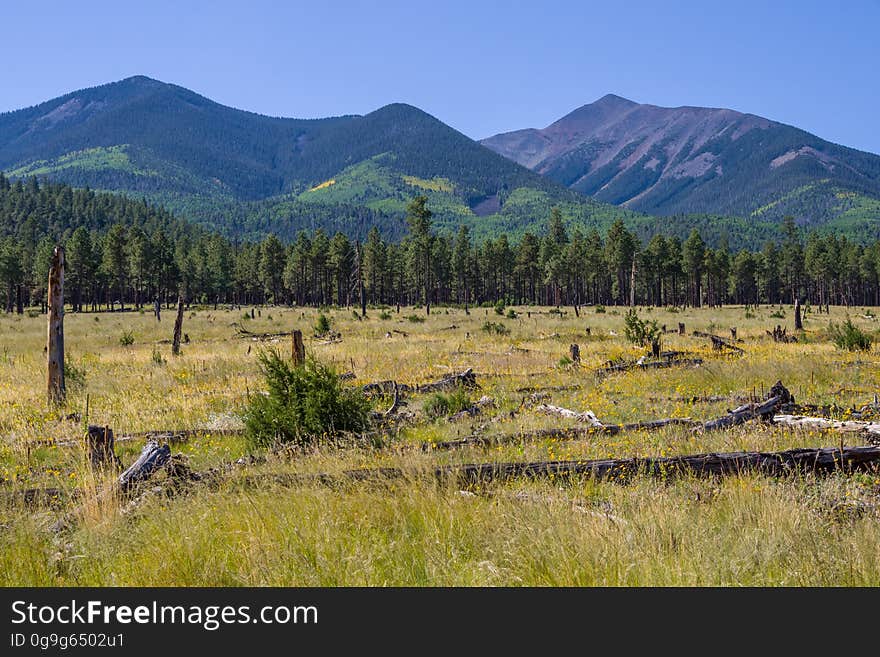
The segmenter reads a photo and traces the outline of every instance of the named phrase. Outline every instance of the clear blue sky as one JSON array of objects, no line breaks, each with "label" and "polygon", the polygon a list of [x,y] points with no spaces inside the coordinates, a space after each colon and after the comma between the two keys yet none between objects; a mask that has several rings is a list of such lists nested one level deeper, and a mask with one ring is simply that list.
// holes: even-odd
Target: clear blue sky
[{"label": "clear blue sky", "polygon": [[734,108],[792,124],[836,142],[880,154],[880,0],[745,2],[647,2],[567,0],[489,2],[480,0],[289,2],[254,0],[197,2],[157,0],[135,3],[99,0],[22,2],[4,2],[0,16],[0,58],[4,63],[0,93],[0,111],[29,106],[72,90],[140,74],[179,84],[225,104],[270,115],[308,117],[367,112],[390,102],[411,102],[475,139],[521,127],[542,127],[575,108],[611,92],[637,101],[669,106],[696,105]]}]

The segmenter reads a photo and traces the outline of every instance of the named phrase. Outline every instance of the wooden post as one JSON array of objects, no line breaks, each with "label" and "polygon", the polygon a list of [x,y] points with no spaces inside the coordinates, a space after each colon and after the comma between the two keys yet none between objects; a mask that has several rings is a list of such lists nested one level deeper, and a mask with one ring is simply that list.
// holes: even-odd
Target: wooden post
[{"label": "wooden post", "polygon": [[685,335],[685,325],[683,322],[679,322],[678,325],[678,329],[679,335]]},{"label": "wooden post", "polygon": [[731,334],[732,340],[736,341],[737,337],[737,328],[735,327],[731,327],[730,332],[731,330]]},{"label": "wooden post", "polygon": [[575,364],[579,364],[581,359],[580,358],[579,344],[570,344],[570,357],[571,361]]},{"label": "wooden post", "polygon": [[796,297],[794,305],[794,326],[795,330],[803,330],[803,328],[799,298]]},{"label": "wooden post", "polygon": [[305,364],[305,352],[302,333],[301,330],[294,330],[292,333],[292,359],[294,366],[299,366]]},{"label": "wooden post", "polygon": [[63,323],[64,307],[63,303],[64,293],[63,289],[65,260],[63,247],[56,246],[53,253],[48,282],[48,329],[47,352],[48,363],[47,372],[47,379],[48,399],[50,404],[60,405],[65,402],[66,394],[64,375],[64,340]]},{"label": "wooden post", "polygon": [[173,338],[172,351],[172,355],[176,356],[180,354],[180,346],[184,309],[184,303],[183,296],[179,295],[178,299],[176,321],[175,319]]}]

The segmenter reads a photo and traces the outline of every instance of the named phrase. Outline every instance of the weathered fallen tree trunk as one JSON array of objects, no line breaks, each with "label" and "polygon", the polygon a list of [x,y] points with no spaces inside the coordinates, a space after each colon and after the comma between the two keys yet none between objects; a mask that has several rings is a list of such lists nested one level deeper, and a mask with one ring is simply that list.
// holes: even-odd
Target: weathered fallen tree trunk
[{"label": "weathered fallen tree trunk", "polygon": [[393,392],[396,386],[399,394],[412,392],[425,393],[453,390],[460,386],[471,389],[480,388],[476,381],[476,376],[470,367],[460,374],[452,374],[442,378],[437,381],[425,384],[410,385],[397,383],[393,379],[365,384],[362,388],[363,392],[368,395],[379,394],[389,394]]},{"label": "weathered fallen tree trunk", "polygon": [[696,337],[701,337],[710,338],[714,350],[720,350],[724,347],[741,354],[745,353],[743,349],[734,344],[725,338],[712,334],[700,331],[693,331],[692,335]]},{"label": "weathered fallen tree trunk", "polygon": [[730,411],[726,415],[704,423],[698,430],[703,431],[713,431],[732,427],[754,419],[771,420],[776,411],[783,405],[794,402],[794,398],[779,380],[771,389],[767,399],[759,403],[748,403]]},{"label": "weathered fallen tree trunk", "polygon": [[557,406],[546,404],[540,404],[535,408],[535,412],[540,414],[551,415],[573,419],[579,422],[585,423],[594,428],[602,429],[604,426],[592,412],[588,410],[583,412],[579,412]]},{"label": "weathered fallen tree trunk", "polygon": [[160,446],[156,440],[150,440],[144,446],[137,460],[122,473],[117,480],[120,489],[124,492],[134,485],[147,479],[167,462],[171,456],[170,447],[166,444]]},{"label": "weathered fallen tree trunk", "polygon": [[682,425],[691,427],[699,423],[687,418],[668,418],[649,421],[620,424],[592,424],[588,427],[557,427],[533,430],[526,432],[485,436],[481,435],[473,435],[454,440],[431,443],[423,443],[422,451],[441,450],[480,446],[488,446],[511,443],[532,442],[543,440],[578,440],[594,437],[598,434],[613,435],[625,432],[641,430],[655,430],[668,426]]},{"label": "weathered fallen tree trunk", "polygon": [[773,415],[772,420],[774,424],[799,429],[830,431],[845,433],[865,434],[873,441],[880,441],[880,422],[854,421],[839,421],[826,418],[783,414]]},{"label": "weathered fallen tree trunk", "polygon": [[610,362],[603,368],[598,370],[598,374],[628,371],[636,369],[647,369],[677,367],[698,366],[702,364],[703,360],[699,358],[691,358],[687,359],[669,359],[653,361],[638,361],[630,363],[614,363]]},{"label": "weathered fallen tree trunk", "polygon": [[[114,438],[114,443],[127,442],[135,440],[152,439],[173,444],[186,441],[193,437],[206,435],[219,436],[229,436],[240,435],[244,433],[244,429],[172,429],[168,430],[152,430],[141,432],[124,434]],[[67,440],[63,441],[47,440],[35,440],[25,443],[31,448],[43,446],[64,447],[79,447],[83,445],[83,440]]]},{"label": "weathered fallen tree trunk", "polygon": [[239,338],[257,340],[262,340],[286,337],[291,335],[291,331],[274,333],[256,333],[244,328],[239,322],[235,324],[233,324],[237,329],[236,337]]},{"label": "weathered fallen tree trunk", "polygon": [[[823,474],[835,471],[850,472],[877,469],[880,465],[880,447],[851,447],[805,448],[774,452],[750,452],[710,453],[665,457],[637,457],[617,459],[480,463],[443,466],[426,471],[383,468],[348,470],[338,474],[324,473],[312,474],[270,475],[270,481],[286,485],[324,484],[333,485],[350,481],[359,482],[430,476],[437,480],[465,486],[520,478],[531,479],[581,476],[624,483],[639,475],[664,477],[685,476],[713,477],[757,473],[772,476],[781,476],[793,473]],[[266,478],[258,476],[246,479],[241,483],[258,483]]]}]

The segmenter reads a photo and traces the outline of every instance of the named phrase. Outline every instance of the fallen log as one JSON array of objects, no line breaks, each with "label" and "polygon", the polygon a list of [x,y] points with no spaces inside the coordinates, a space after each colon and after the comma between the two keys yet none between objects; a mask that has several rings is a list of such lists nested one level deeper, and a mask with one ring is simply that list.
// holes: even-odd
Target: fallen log
[{"label": "fallen log", "polygon": [[826,418],[785,414],[779,414],[772,417],[773,424],[798,429],[829,431],[834,431],[842,433],[853,433],[866,435],[873,441],[880,441],[880,422],[855,421],[851,420],[845,421],[839,421]]},{"label": "fallen log", "polygon": [[166,444],[160,446],[156,440],[150,440],[144,446],[137,460],[119,476],[117,482],[121,491],[126,491],[134,485],[147,479],[167,462],[171,456],[170,447]]},{"label": "fallen log", "polygon": [[588,410],[583,412],[579,412],[557,406],[546,404],[541,404],[535,408],[535,412],[540,414],[551,415],[573,419],[579,422],[585,423],[594,428],[603,428],[604,426],[592,412]]},{"label": "fallen log", "polygon": [[[146,439],[152,439],[173,444],[186,441],[193,437],[205,435],[220,436],[229,436],[240,435],[244,433],[244,429],[172,429],[168,430],[151,430],[140,432],[124,434],[114,438],[114,443],[127,442]],[[63,441],[49,440],[27,441],[26,445],[32,448],[44,446],[59,447],[79,447],[83,445],[83,440],[67,440]]]},{"label": "fallen log", "polygon": [[442,378],[438,381],[426,384],[418,385],[415,388],[417,392],[425,393],[458,389],[459,386],[470,389],[478,389],[479,387],[476,381],[476,377],[471,368],[469,368],[459,374],[452,374]]},{"label": "fallen log", "polygon": [[689,359],[668,359],[653,361],[638,361],[630,363],[618,363],[610,362],[603,368],[597,371],[598,374],[630,371],[636,369],[647,369],[677,367],[700,366],[704,361],[699,358],[691,358]]},{"label": "fallen log", "polygon": [[476,434],[455,440],[423,443],[422,451],[445,450],[469,447],[488,446],[513,443],[532,442],[543,440],[580,440],[594,437],[599,434],[610,435],[639,430],[655,430],[670,426],[686,426],[691,427],[699,423],[689,418],[666,418],[657,420],[619,424],[607,424],[599,422],[586,427],[557,427],[538,429],[526,432],[485,436]]},{"label": "fallen log", "polygon": [[712,343],[713,349],[720,351],[724,347],[741,354],[745,354],[744,350],[723,337],[716,335],[700,331],[693,331],[692,335],[696,337],[702,337],[709,338]]},{"label": "fallen log", "polygon": [[[754,473],[770,476],[783,476],[794,473],[825,474],[836,471],[851,472],[877,469],[880,465],[880,447],[850,447],[804,448],[775,452],[748,452],[710,453],[665,457],[635,457],[615,459],[477,463],[441,466],[430,470],[406,470],[399,468],[375,468],[350,470],[335,474],[330,473],[275,475],[272,480],[287,485],[317,484],[332,485],[347,482],[376,482],[407,477],[416,478],[428,475],[441,482],[464,486],[516,479],[564,478],[578,476],[624,483],[639,475],[665,478],[677,476],[716,477]],[[265,480],[264,476],[252,481]]]},{"label": "fallen log", "polygon": [[779,380],[771,389],[767,399],[758,403],[747,403],[735,409],[729,411],[727,415],[709,421],[697,428],[701,431],[713,431],[732,427],[754,419],[770,420],[781,405],[795,402],[794,398]]},{"label": "fallen log", "polygon": [[421,393],[428,393],[455,389],[460,386],[471,389],[480,387],[476,381],[476,374],[469,368],[462,373],[449,375],[431,383],[414,385],[400,384],[392,380],[388,380],[369,383],[362,386],[362,390],[366,395],[385,394],[391,394],[396,388],[399,394],[412,392]]},{"label": "fallen log", "polygon": [[235,323],[233,324],[237,329],[236,337],[239,338],[257,340],[262,340],[286,337],[291,335],[290,331],[275,333],[256,333],[244,328],[240,323]]}]

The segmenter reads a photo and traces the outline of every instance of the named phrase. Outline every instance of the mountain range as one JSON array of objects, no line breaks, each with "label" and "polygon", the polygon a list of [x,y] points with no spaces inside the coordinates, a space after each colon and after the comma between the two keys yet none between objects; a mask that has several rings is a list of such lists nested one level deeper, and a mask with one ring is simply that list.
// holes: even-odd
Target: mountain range
[{"label": "mountain range", "polygon": [[[452,230],[465,223],[482,235],[544,229],[550,208],[557,205],[569,222],[602,229],[620,216],[643,236],[659,230],[684,234],[694,225],[708,231],[709,240],[722,233],[734,234],[733,244],[773,235],[783,214],[794,214],[800,222],[862,235],[876,231],[880,215],[880,157],[832,144],[795,128],[730,110],[687,107],[671,109],[639,104],[611,95],[586,105],[542,130],[527,129],[474,141],[421,110],[406,104],[390,104],[368,114],[304,120],[270,117],[227,107],[176,85],[138,76],[97,87],[80,90],[26,109],[0,114],[0,169],[13,178],[40,176],[78,186],[142,197],[234,237],[256,237],[271,232],[291,238],[299,228],[323,227],[361,237],[374,224],[391,238],[403,234],[406,203],[417,193],[427,194],[438,228]],[[675,215],[660,222],[653,215]]]},{"label": "mountain range", "polygon": [[526,129],[497,135],[480,141],[490,149],[551,179],[598,200],[657,215],[708,213],[777,221],[787,214],[808,225],[837,224],[880,219],[880,157],[831,143],[802,130],[751,114],[725,109],[694,107],[667,108],[637,103],[615,95],[607,95],[595,102],[582,106],[543,129]]}]

